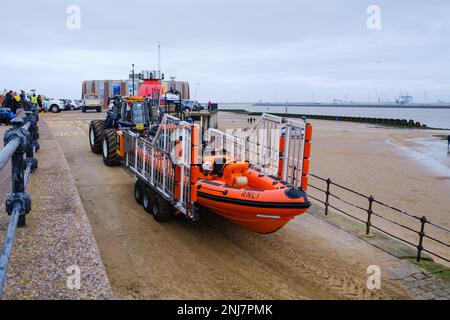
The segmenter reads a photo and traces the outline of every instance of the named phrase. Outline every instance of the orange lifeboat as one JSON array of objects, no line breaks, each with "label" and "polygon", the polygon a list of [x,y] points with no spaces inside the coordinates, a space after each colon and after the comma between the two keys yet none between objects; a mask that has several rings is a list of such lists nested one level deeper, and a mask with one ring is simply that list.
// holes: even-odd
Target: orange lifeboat
[{"label": "orange lifeboat", "polygon": [[223,156],[204,157],[204,161],[209,161],[214,164],[211,172],[201,172],[196,184],[197,192],[197,203],[228,220],[254,232],[265,234],[277,231],[295,217],[306,212],[310,204],[304,191],[278,179],[277,177],[264,175],[257,170],[250,167],[248,162],[242,162]]}]

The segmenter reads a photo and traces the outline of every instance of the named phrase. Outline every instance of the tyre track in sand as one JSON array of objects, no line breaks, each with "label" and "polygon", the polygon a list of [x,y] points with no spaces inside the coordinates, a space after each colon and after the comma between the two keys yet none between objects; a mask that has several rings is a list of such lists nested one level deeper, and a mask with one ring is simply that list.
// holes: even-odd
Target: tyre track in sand
[{"label": "tyre track in sand", "polygon": [[[402,294],[402,290],[395,284],[388,281],[383,281],[383,290],[368,290],[366,285],[367,277],[363,268],[356,263],[349,263],[345,261],[335,253],[317,243],[305,246],[301,244],[306,242],[298,234],[292,235],[291,230],[281,230],[277,233],[270,235],[254,235],[250,233],[242,233],[234,226],[225,221],[221,221],[212,214],[208,214],[208,224],[215,228],[232,242],[241,247],[245,253],[254,257],[254,259],[264,263],[271,267],[274,272],[280,272],[288,277],[295,278],[299,282],[308,283],[307,287],[313,289],[311,294],[326,299],[330,298],[361,299],[385,299],[394,298]],[[257,246],[261,250],[254,250]],[[329,292],[320,292],[324,289]]]}]

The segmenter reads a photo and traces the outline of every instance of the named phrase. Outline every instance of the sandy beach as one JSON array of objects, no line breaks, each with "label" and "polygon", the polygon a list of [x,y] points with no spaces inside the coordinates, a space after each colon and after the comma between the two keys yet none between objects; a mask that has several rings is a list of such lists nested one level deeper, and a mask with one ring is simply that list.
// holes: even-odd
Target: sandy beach
[{"label": "sandy beach", "polygon": [[[450,134],[450,132],[426,130],[390,128],[344,122],[311,120],[314,127],[310,173],[326,178],[330,178],[337,183],[366,195],[372,195],[378,200],[418,216],[426,216],[431,222],[450,228],[450,158],[447,154],[447,142],[433,136]],[[248,127],[247,116],[223,112],[219,116],[220,129]],[[375,205],[374,211],[393,220],[398,221],[415,230],[420,226],[420,221],[402,215]],[[398,234],[416,245],[418,241],[418,235],[374,216],[373,223]],[[333,192],[347,200],[364,207],[368,205],[366,200],[335,189]],[[447,233],[428,225],[425,232],[442,240],[448,244],[450,240]],[[367,214],[332,199],[334,204],[364,220]],[[442,254],[449,249],[426,240],[423,246]],[[310,182],[324,189],[325,183],[311,178]],[[309,193],[324,199],[323,195],[310,188]]]}]

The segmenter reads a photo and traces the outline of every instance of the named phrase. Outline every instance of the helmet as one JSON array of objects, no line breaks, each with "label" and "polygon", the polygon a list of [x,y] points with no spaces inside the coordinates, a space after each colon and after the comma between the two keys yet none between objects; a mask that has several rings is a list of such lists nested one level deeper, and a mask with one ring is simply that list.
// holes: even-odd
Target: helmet
[{"label": "helmet", "polygon": [[205,161],[202,165],[203,172],[204,171],[211,171],[212,169],[212,165],[210,161]]}]

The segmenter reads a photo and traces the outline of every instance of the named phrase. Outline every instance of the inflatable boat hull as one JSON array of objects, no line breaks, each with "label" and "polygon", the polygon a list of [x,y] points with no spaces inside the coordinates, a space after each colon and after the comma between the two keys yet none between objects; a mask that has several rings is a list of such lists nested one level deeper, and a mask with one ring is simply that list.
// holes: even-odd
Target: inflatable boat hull
[{"label": "inflatable boat hull", "polygon": [[275,190],[269,190],[228,187],[219,181],[210,181],[202,180],[197,183],[197,190],[198,204],[219,215],[230,222],[237,224],[253,232],[265,234],[277,231],[298,215],[305,213],[310,206],[310,204],[304,191],[300,189],[296,189],[288,185],[284,185],[273,178],[273,184],[280,184]]}]

